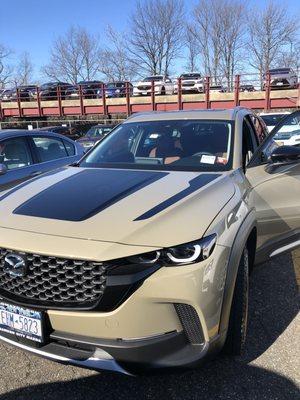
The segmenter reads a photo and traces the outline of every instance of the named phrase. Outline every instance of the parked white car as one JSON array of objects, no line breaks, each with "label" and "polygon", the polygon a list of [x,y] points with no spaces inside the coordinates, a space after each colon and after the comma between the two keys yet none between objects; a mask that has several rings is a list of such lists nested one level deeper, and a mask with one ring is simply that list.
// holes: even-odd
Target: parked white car
[{"label": "parked white car", "polygon": [[156,75],[154,76],[149,76],[145,78],[136,85],[133,90],[133,96],[149,95],[151,94],[151,90],[152,82],[154,82],[154,86],[155,94],[164,95],[174,94],[174,84],[171,79],[167,76],[160,75]]},{"label": "parked white car", "polygon": [[299,113],[294,113],[289,116],[287,116],[278,124],[276,128],[277,131],[274,137],[275,142],[280,145],[291,146],[300,146],[300,117]]},{"label": "parked white car", "polygon": [[269,132],[271,132],[274,127],[279,123],[281,119],[285,117],[287,115],[291,113],[289,112],[270,112],[268,113],[260,113],[260,117],[262,118],[265,123],[267,127]]},{"label": "parked white car", "polygon": [[297,75],[292,68],[274,68],[276,69],[271,69],[269,70],[270,76],[270,83],[271,89],[281,89],[296,88],[298,83],[298,79]]},{"label": "parked white car", "polygon": [[[181,74],[180,78],[181,80],[182,93],[203,93],[204,91],[204,86],[202,77],[200,73],[198,72],[190,72],[192,73],[187,73]],[[174,90],[175,93],[179,92],[178,91],[178,83],[175,83]]]}]

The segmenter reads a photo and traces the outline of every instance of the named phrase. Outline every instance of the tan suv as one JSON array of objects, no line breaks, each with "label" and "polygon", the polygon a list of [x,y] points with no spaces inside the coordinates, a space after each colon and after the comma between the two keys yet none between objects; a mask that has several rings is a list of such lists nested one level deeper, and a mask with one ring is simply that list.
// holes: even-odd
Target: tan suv
[{"label": "tan suv", "polygon": [[53,360],[96,369],[107,369],[130,373],[149,368],[196,366],[209,355],[222,349],[231,355],[240,354],[246,338],[249,271],[255,262],[261,262],[299,245],[300,209],[300,149],[295,147],[278,147],[271,136],[266,137],[266,127],[260,118],[247,109],[237,108],[232,110],[188,111],[163,113],[137,114],[115,129],[77,164],[40,176],[2,194],[0,198],[1,221],[0,226],[0,336],[3,341]]}]

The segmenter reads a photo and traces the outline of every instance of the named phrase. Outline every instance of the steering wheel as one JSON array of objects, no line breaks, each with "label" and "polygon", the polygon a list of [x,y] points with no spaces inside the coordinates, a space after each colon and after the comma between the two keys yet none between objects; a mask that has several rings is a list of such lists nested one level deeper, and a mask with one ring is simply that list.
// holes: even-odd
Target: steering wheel
[{"label": "steering wheel", "polygon": [[209,152],[198,152],[192,155],[193,156],[199,156],[204,155],[213,156],[215,155]]}]

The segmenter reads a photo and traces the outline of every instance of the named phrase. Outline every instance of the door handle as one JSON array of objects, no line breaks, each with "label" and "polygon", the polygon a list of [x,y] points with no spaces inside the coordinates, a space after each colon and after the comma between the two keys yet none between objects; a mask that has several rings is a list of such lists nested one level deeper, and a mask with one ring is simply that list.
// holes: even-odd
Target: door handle
[{"label": "door handle", "polygon": [[30,176],[33,177],[37,176],[43,173],[41,172],[43,171],[35,171],[31,173]]}]

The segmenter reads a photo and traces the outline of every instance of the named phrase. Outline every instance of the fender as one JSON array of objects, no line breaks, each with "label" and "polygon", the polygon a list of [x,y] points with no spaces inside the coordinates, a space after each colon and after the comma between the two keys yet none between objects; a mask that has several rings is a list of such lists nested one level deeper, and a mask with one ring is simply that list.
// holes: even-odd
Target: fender
[{"label": "fender", "polygon": [[243,250],[248,239],[252,231],[256,226],[255,212],[253,209],[247,216],[244,220],[237,233],[234,240],[231,250],[228,263],[224,291],[222,307],[220,321],[219,330],[219,334],[223,337],[224,343],[225,341],[228,327],[231,308],[233,296],[238,269],[239,264],[242,254]]}]

